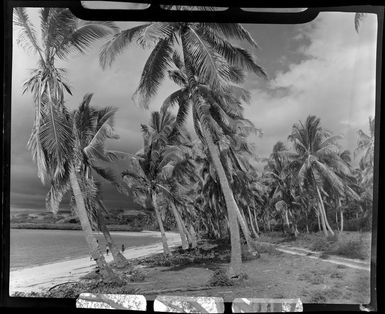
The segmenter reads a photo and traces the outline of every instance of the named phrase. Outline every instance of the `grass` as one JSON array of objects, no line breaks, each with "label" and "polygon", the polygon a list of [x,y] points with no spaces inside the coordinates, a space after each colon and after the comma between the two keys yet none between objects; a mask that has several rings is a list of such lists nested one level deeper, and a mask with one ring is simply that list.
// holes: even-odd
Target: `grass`
[{"label": "grass", "polygon": [[329,301],[331,300],[337,299],[342,296],[342,292],[338,289],[334,288],[326,288],[328,289],[323,289],[315,290],[311,292],[310,301],[309,303],[333,303]]},{"label": "grass", "polygon": [[[300,233],[295,241],[290,244],[294,246],[306,248],[317,252],[321,252],[321,258],[325,259],[329,258],[329,255],[336,255],[356,259],[367,259],[370,257],[371,239],[371,232],[354,232],[344,231],[342,234],[337,232],[332,236],[325,237],[322,232],[306,234],[308,233]],[[273,233],[262,234],[261,241],[273,243],[277,244],[283,241],[279,239],[284,239],[283,233],[275,232]]]},{"label": "grass", "polygon": [[347,242],[338,242],[336,247],[330,249],[326,252],[329,254],[337,255],[342,256],[349,258],[356,259],[361,259],[363,260],[369,257],[366,250],[365,249],[364,242],[361,240],[350,240]]},{"label": "grass", "polygon": [[317,285],[325,283],[324,282],[324,273],[316,271],[310,271],[312,272],[303,273],[298,276],[298,280],[305,281],[313,285]]}]

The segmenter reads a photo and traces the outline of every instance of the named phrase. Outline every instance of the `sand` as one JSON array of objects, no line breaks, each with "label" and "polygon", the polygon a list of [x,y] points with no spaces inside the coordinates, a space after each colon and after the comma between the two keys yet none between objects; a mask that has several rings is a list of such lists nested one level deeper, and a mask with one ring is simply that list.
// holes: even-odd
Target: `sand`
[{"label": "sand", "polygon": [[[13,271],[10,272],[9,287],[9,293],[11,297],[16,292],[39,292],[44,291],[58,284],[70,281],[77,281],[80,277],[85,275],[94,269],[96,265],[94,261],[90,261],[90,257],[86,257],[69,260],[31,267]],[[163,250],[159,232],[147,231],[141,232],[132,232],[129,236],[153,236],[159,238],[159,243],[138,247],[129,248],[125,250],[124,255],[127,259],[132,259],[146,256],[162,252]],[[169,246],[174,247],[181,245],[180,237],[178,233],[166,232]],[[107,262],[113,261],[111,253],[107,257],[104,253]]]}]

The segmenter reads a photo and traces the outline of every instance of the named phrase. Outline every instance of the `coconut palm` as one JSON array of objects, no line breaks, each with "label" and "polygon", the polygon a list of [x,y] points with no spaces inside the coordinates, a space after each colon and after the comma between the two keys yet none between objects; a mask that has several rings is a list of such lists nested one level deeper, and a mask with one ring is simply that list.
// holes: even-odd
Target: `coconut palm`
[{"label": "coconut palm", "polygon": [[111,169],[97,163],[109,163],[129,156],[125,153],[114,151],[106,151],[104,147],[106,139],[115,139],[119,138],[113,131],[113,120],[116,109],[109,107],[105,107],[100,109],[90,106],[92,94],[86,94],[78,109],[74,111],[73,115],[74,131],[77,139],[75,147],[81,162],[80,167],[81,176],[85,181],[88,186],[88,191],[96,191],[88,196],[86,193],[84,197],[91,222],[95,222],[95,227],[103,233],[116,265],[120,266],[124,266],[128,263],[114,243],[105,222],[104,216],[108,212],[101,198],[101,192],[100,185],[96,183],[93,173],[96,173],[105,180],[120,189],[121,187]]},{"label": "coconut palm", "polygon": [[371,190],[373,186],[373,178],[374,156],[374,144],[375,126],[375,122],[374,118],[369,117],[369,135],[360,129],[358,132],[358,140],[357,147],[355,151],[355,155],[361,154],[360,162],[362,165],[363,171],[364,169],[361,183],[364,185],[369,187]]},{"label": "coconut palm", "polygon": [[332,136],[331,133],[321,128],[320,119],[314,116],[308,116],[304,124],[301,122],[293,125],[292,131],[288,138],[293,144],[296,154],[295,159],[291,162],[291,166],[295,171],[300,187],[309,191],[314,189],[318,198],[320,216],[323,232],[327,236],[329,231],[333,235],[335,235],[328,222],[323,200],[322,195],[326,193],[323,188],[325,180],[342,196],[344,189],[344,183],[336,173],[340,173],[349,174],[349,169],[337,153],[340,151],[336,142],[341,136]]},{"label": "coconut palm", "polygon": [[122,174],[124,180],[136,197],[137,201],[141,202],[150,196],[154,208],[161,233],[164,252],[167,255],[171,254],[167,243],[161,215],[161,210],[166,208],[167,205],[171,204],[171,209],[181,234],[181,237],[184,242],[184,247],[187,244],[177,210],[174,206],[177,199],[172,193],[169,187],[171,178],[174,178],[173,183],[182,176],[181,172],[185,172],[190,167],[186,162],[186,152],[183,145],[170,145],[177,140],[171,137],[172,129],[175,118],[168,112],[153,112],[151,117],[150,126],[146,125],[142,125],[142,129],[144,142],[144,147],[134,156],[128,159],[129,163],[127,169]]},{"label": "coconut palm", "polygon": [[76,170],[73,151],[74,143],[71,119],[64,105],[64,91],[70,92],[69,85],[64,81],[65,69],[55,68],[55,60],[64,59],[73,51],[83,52],[94,41],[105,36],[113,31],[114,25],[108,21],[100,23],[81,21],[71,14],[70,9],[56,8],[44,8],[40,10],[41,40],[38,39],[37,32],[28,15],[25,8],[14,8],[14,24],[19,33],[17,39],[18,44],[38,55],[38,66],[32,73],[32,77],[24,83],[25,91],[29,90],[33,93],[35,106],[35,120],[31,136],[28,143],[28,147],[31,151],[38,168],[38,176],[43,183],[49,180],[51,184],[51,193],[57,201],[63,195],[55,188],[59,186],[64,186],[67,180],[74,194],[79,218],[91,253],[98,265],[101,273],[107,279],[117,279],[106,263],[92,234],[92,227],[88,219],[82,192],[80,188],[78,174]]},{"label": "coconut palm", "polygon": [[[64,105],[64,92],[71,94],[69,85],[65,80],[66,71],[62,68],[57,68],[55,64],[56,60],[65,60],[74,52],[84,53],[89,46],[94,42],[116,31],[115,25],[110,22],[92,22],[80,20],[73,15],[69,9],[65,8],[42,8],[39,13],[40,23],[40,37],[36,28],[32,23],[30,18],[25,8],[20,7],[14,9],[14,21],[15,29],[18,30],[17,43],[27,50],[38,55],[38,63],[37,68],[32,71],[32,75],[24,84],[24,92],[28,90],[32,92],[34,96],[35,110],[35,118],[34,125],[28,146],[31,150],[38,167],[38,176],[44,184],[46,180],[47,166],[46,156],[39,140],[39,134],[43,112],[46,111],[53,116],[58,114],[58,113]],[[60,149],[54,149],[53,152],[56,156],[58,173],[61,171],[63,157],[60,153]],[[56,108],[51,108],[50,104],[55,104]],[[56,146],[61,144],[57,142],[52,144]]]},{"label": "coconut palm", "polygon": [[[241,253],[238,223],[238,219],[247,236],[246,226],[235,200],[219,157],[219,151],[215,143],[218,138],[218,131],[222,129],[226,130],[226,124],[224,115],[231,119],[233,113],[237,114],[241,109],[232,102],[233,106],[217,97],[219,91],[223,92],[223,83],[230,80],[239,82],[244,78],[238,68],[249,70],[261,76],[266,76],[261,67],[255,63],[252,56],[247,50],[235,46],[225,38],[241,40],[245,40],[254,47],[258,47],[250,35],[240,24],[218,23],[176,23],[160,22],[140,25],[117,34],[104,46],[100,55],[100,61],[103,66],[110,65],[118,54],[130,43],[134,40],[144,46],[155,45],[145,65],[136,94],[144,107],[148,107],[149,101],[156,93],[165,73],[170,67],[171,62],[182,64],[181,58],[175,58],[177,49],[183,52],[183,63],[185,75],[174,78],[185,86],[170,96],[169,100],[177,100],[179,107],[177,118],[177,125],[181,125],[185,120],[190,106],[192,105],[195,129],[198,135],[209,148],[210,156],[217,172],[228,211],[231,234],[232,251],[231,264],[229,270],[230,275],[239,275],[241,270]],[[226,100],[232,97],[231,93],[228,88],[226,92],[220,95],[226,95]],[[232,92],[237,88],[233,87]]]}]

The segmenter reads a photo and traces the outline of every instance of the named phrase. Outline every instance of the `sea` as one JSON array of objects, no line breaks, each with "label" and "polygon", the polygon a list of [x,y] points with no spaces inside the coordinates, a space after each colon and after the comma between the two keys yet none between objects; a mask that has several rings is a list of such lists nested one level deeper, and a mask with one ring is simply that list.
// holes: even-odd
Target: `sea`
[{"label": "sea", "polygon": [[[85,257],[89,256],[89,250],[85,240],[84,233],[79,230],[49,230],[27,229],[11,229],[10,234],[10,270],[15,270],[40,265],[77,258]],[[119,249],[124,244],[125,248],[139,247],[154,244],[160,242],[160,238],[154,236],[150,234],[143,233],[143,236],[129,232],[111,232],[111,236]],[[106,253],[106,243],[102,234],[95,234],[103,253]]]}]

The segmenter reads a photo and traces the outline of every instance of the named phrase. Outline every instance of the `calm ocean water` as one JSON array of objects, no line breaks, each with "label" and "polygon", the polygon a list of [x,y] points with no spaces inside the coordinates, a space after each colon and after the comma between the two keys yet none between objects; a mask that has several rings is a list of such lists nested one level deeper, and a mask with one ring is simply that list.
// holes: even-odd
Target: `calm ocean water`
[{"label": "calm ocean water", "polygon": [[[89,251],[82,231],[56,230],[11,229],[10,238],[10,266],[11,270],[34,266],[63,260],[89,256]],[[117,234],[111,233],[112,237],[119,249],[123,243],[126,248],[153,244],[160,242],[159,238],[149,236],[144,234],[143,237],[133,236],[128,231],[125,235],[121,233]],[[105,252],[106,245],[102,234],[98,234],[97,238],[103,252]]]}]

